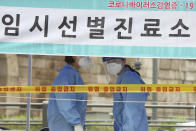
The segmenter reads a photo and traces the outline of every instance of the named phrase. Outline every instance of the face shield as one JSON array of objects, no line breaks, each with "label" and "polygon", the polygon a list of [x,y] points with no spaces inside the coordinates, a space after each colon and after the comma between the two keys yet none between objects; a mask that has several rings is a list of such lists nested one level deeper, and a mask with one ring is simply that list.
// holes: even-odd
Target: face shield
[{"label": "face shield", "polygon": [[79,57],[78,64],[81,68],[88,69],[90,66],[91,62],[89,57],[87,56],[81,56],[83,57]]},{"label": "face shield", "polygon": [[[118,75],[122,70],[124,66],[124,62],[123,60],[125,59],[121,58],[123,59],[119,58],[120,59],[116,58],[111,59],[113,58],[109,59],[104,60],[103,58],[103,62],[105,74],[107,82],[111,84],[115,84],[116,82],[116,78],[117,80]],[[110,58],[109,56],[108,58]]]}]

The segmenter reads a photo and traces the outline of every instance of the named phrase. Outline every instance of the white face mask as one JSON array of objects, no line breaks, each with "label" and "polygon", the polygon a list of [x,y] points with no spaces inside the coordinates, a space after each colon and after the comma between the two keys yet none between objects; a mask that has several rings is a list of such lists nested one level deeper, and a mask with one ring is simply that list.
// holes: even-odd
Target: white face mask
[{"label": "white face mask", "polygon": [[112,63],[108,63],[106,66],[108,72],[113,75],[117,75],[119,72],[120,74],[120,72],[122,69],[122,64]]},{"label": "white face mask", "polygon": [[82,68],[86,69],[89,68],[90,64],[90,58],[88,57],[81,57],[78,62],[78,65]]}]

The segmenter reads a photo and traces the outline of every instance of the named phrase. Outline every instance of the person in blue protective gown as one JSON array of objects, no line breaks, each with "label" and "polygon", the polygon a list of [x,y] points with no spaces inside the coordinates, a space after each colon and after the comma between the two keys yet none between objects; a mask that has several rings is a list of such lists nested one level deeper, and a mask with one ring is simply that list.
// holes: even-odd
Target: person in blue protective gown
[{"label": "person in blue protective gown", "polygon": [[[74,101],[77,100],[87,100],[87,93],[51,93],[50,95],[50,99],[48,105],[47,117],[48,121],[49,130],[52,131],[85,131],[85,118],[87,102],[85,101]],[[60,70],[58,75],[54,81],[52,85],[83,85],[84,83],[77,69],[81,67],[84,68],[88,68],[90,63],[90,61],[89,57],[88,57],[87,57],[65,56],[65,61],[67,64]],[[66,100],[61,100],[64,99]]]},{"label": "person in blue protective gown", "polygon": [[[113,94],[114,104],[113,108],[114,122],[114,131],[148,131],[148,125],[146,112],[145,105],[145,101],[146,101],[149,94],[147,93],[115,93]],[[103,57],[102,59],[106,68],[107,74],[117,75],[117,79],[116,84],[144,84],[144,82],[141,78],[138,72],[137,72],[128,65],[125,65],[125,60],[124,58],[116,57]],[[123,102],[118,102],[121,101]]]}]

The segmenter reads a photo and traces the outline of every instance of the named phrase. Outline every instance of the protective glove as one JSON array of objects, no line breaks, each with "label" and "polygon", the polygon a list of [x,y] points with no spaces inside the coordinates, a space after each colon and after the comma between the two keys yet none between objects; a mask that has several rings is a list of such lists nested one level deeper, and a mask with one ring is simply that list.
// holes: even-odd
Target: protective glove
[{"label": "protective glove", "polygon": [[74,131],[84,131],[82,125],[80,124],[74,126]]}]

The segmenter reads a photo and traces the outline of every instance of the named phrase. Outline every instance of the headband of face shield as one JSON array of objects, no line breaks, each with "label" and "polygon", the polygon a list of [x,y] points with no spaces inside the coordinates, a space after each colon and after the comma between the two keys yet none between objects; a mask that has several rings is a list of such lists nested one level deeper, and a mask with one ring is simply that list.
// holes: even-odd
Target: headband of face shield
[{"label": "headband of face shield", "polygon": [[78,63],[78,64],[81,68],[88,69],[90,65],[90,58],[87,56],[83,57],[80,57]]},{"label": "headband of face shield", "polygon": [[105,62],[112,60],[119,60],[119,59],[123,61],[125,60],[125,58],[119,57],[104,57],[103,56],[102,61]]}]

